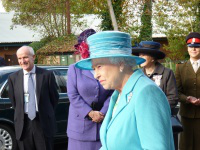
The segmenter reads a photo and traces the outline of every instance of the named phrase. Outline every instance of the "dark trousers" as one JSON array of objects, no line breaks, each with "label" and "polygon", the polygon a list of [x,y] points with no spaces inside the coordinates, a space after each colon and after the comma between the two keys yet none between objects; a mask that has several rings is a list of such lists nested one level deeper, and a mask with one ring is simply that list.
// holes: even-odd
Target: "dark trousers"
[{"label": "dark trousers", "polygon": [[175,150],[178,150],[178,133],[174,133],[173,136],[174,140],[174,144]]},{"label": "dark trousers", "polygon": [[181,122],[183,126],[183,132],[181,132],[180,136],[179,149],[182,150],[200,150],[200,140],[199,142],[200,136],[200,118],[188,118],[181,116]]},{"label": "dark trousers", "polygon": [[18,142],[19,148],[21,150],[53,150],[53,136],[52,138],[46,137],[44,135],[42,129],[40,125],[39,118],[38,114],[37,114],[35,119],[31,121],[28,117],[29,116],[25,114],[24,119],[24,126],[21,138],[20,139]]}]

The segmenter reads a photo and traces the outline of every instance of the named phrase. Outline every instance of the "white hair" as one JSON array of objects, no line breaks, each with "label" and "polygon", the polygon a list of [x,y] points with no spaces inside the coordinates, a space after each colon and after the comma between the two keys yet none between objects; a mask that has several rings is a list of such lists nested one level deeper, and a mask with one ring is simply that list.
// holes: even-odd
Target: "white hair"
[{"label": "white hair", "polygon": [[114,64],[119,65],[120,63],[124,63],[124,65],[125,65],[132,68],[136,66],[137,66],[136,61],[132,58],[130,58],[126,57],[128,58],[124,57],[110,57],[108,58],[111,63]]},{"label": "white hair", "polygon": [[35,55],[35,53],[32,47],[28,46],[23,46],[19,48],[16,53],[17,55],[18,51],[19,51],[23,49],[27,49],[29,51],[30,55],[33,55],[31,56]]}]

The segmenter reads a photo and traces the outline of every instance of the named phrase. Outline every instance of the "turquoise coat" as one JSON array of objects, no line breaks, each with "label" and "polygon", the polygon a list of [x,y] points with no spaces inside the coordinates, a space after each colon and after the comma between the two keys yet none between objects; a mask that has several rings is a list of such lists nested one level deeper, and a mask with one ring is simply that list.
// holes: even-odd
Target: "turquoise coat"
[{"label": "turquoise coat", "polygon": [[112,116],[112,112],[119,93],[116,90],[112,95],[107,113],[100,130],[100,137],[102,145],[101,150],[174,150],[174,144],[170,118],[171,114],[170,108],[169,104],[165,95],[162,91],[156,84],[143,74],[142,70],[136,70],[131,76],[128,80],[123,89],[121,95],[120,100],[118,104],[117,109],[113,117]]}]

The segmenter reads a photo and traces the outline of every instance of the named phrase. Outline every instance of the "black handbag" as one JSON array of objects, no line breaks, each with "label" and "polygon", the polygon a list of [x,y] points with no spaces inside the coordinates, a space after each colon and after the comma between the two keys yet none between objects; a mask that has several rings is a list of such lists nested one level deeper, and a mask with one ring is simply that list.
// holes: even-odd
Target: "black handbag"
[{"label": "black handbag", "polygon": [[[103,105],[103,103],[98,103],[92,102],[91,105],[92,110],[96,111],[100,111],[102,109]],[[88,116],[87,116],[89,120],[92,120],[92,118]]]},{"label": "black handbag", "polygon": [[171,116],[172,129],[174,134],[177,134],[183,131],[183,128],[181,123],[177,116]]},{"label": "black handbag", "polygon": [[102,109],[103,105],[103,103],[100,103],[92,102],[91,106],[92,110],[99,111]]}]

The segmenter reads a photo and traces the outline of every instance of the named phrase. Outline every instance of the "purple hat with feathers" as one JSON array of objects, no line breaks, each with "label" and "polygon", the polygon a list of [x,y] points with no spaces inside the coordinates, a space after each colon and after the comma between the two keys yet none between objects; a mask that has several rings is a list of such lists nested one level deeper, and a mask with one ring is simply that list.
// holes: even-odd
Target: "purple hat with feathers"
[{"label": "purple hat with feathers", "polygon": [[86,39],[91,35],[96,33],[94,29],[87,29],[83,31],[78,37],[78,42],[75,46],[74,44],[75,49],[78,49],[79,45],[84,41],[86,42]]}]

